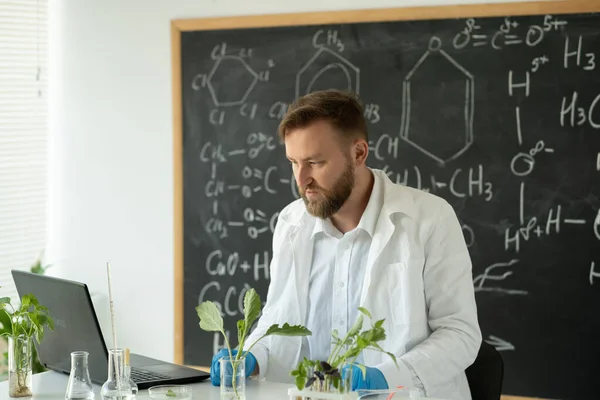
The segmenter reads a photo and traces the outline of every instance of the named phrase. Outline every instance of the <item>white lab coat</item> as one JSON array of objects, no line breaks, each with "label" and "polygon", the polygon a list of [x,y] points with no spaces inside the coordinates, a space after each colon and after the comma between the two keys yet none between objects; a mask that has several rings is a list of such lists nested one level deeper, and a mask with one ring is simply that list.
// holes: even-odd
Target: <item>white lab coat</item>
[{"label": "white lab coat", "polygon": [[[470,258],[458,220],[452,208],[444,199],[422,191],[392,183],[383,171],[372,170],[383,182],[384,204],[379,217],[369,253],[360,304],[370,311],[374,320],[385,318],[386,341],[380,343],[383,349],[393,353],[412,367],[422,381],[427,396],[447,399],[470,400],[471,396],[464,370],[475,361],[481,342],[481,332],[478,324]],[[307,213],[303,201],[299,199],[282,210],[275,228],[273,240],[273,256],[270,267],[271,278],[266,303],[256,328],[245,342],[251,345],[270,325],[287,323],[304,325],[307,312],[307,297],[313,245],[310,238],[315,219]],[[290,373],[299,361],[301,337],[272,336],[264,339],[251,350],[257,359],[260,367],[260,379],[293,383]],[[411,371],[398,359],[398,369],[389,356],[376,351],[363,351],[365,365],[380,368],[390,387],[412,384]]]}]

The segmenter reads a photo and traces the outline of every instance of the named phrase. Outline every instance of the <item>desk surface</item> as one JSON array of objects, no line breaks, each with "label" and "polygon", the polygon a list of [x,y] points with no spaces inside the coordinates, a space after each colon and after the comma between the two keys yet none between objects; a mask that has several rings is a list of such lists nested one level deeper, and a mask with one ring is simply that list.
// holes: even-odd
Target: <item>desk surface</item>
[{"label": "desk surface", "polygon": [[[34,394],[31,400],[64,400],[65,392],[68,380],[68,376],[54,372],[46,372],[33,375],[33,390]],[[288,399],[287,392],[290,385],[286,384],[262,381],[248,381],[246,391],[246,396],[247,400],[284,400]],[[209,380],[200,383],[192,384],[193,396],[193,400],[220,400],[220,392],[219,388],[212,385]],[[8,400],[8,381],[0,382],[0,399],[4,400]],[[147,390],[140,390],[136,399],[143,400],[149,400]],[[96,395],[95,400],[101,400],[100,393],[100,386],[94,384],[94,391]],[[422,396],[421,400],[438,400],[440,399],[424,398]]]}]

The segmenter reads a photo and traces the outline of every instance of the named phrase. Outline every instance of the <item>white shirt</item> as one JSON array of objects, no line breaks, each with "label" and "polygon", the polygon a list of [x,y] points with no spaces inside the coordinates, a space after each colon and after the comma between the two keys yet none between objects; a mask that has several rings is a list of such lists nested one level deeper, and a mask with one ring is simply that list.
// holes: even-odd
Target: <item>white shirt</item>
[{"label": "white shirt", "polygon": [[[309,281],[308,307],[305,326],[312,331],[312,335],[304,338],[301,355],[313,360],[327,360],[332,348],[332,331],[337,330],[339,337],[343,338],[358,318],[360,300],[369,250],[383,201],[382,184],[376,176],[369,201],[357,227],[343,235],[329,220],[317,219],[311,237],[314,246]],[[362,357],[358,357],[356,362],[362,362]]]}]

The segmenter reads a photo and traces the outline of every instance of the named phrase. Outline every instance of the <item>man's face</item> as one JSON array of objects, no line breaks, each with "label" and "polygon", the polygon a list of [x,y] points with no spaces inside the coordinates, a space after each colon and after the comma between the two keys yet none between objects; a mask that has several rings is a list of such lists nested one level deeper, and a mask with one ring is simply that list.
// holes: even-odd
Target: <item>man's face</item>
[{"label": "man's face", "polygon": [[285,139],[286,154],[292,165],[295,179],[302,197],[310,214],[323,219],[329,218],[339,210],[351,194],[355,184],[354,166],[350,157],[350,144],[345,144],[339,133],[326,121],[318,121],[306,127],[288,132]]}]

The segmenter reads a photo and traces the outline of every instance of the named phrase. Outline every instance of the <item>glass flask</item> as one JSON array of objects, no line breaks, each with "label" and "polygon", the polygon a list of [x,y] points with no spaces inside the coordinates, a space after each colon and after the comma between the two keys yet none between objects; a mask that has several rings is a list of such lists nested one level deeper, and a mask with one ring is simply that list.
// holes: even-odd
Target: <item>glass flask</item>
[{"label": "glass flask", "polygon": [[89,353],[84,351],[76,351],[71,353],[71,369],[68,383],[65,395],[65,400],[93,400],[95,396],[93,390],[88,367],[88,359]]},{"label": "glass flask", "polygon": [[123,349],[109,349],[108,378],[101,388],[101,396],[102,400],[131,400],[135,398],[125,370],[125,353]]}]

